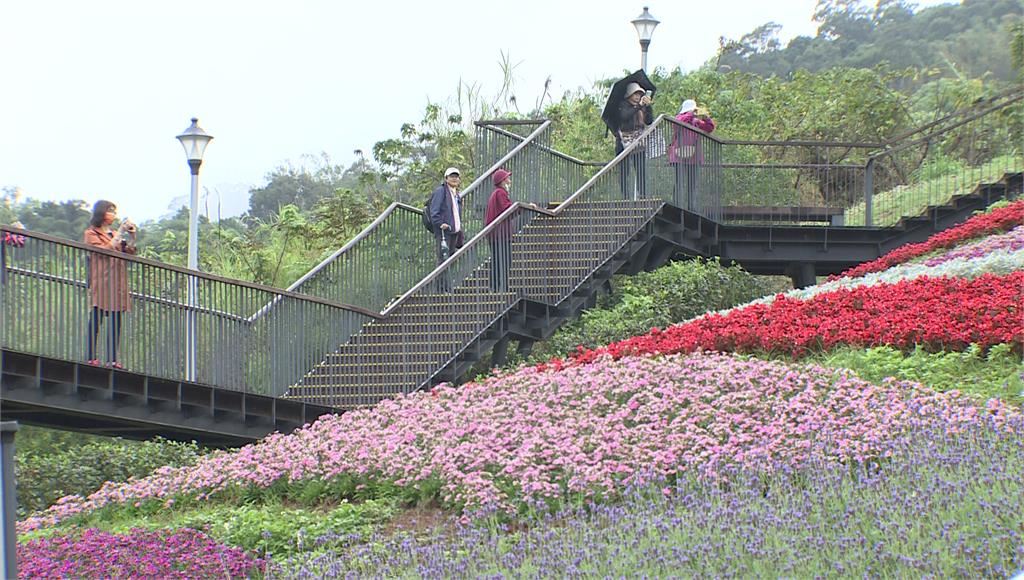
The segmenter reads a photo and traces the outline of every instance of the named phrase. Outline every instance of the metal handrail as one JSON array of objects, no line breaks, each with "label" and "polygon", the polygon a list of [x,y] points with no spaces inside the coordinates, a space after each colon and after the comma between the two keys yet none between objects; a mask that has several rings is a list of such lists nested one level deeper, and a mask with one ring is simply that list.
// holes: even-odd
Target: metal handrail
[{"label": "metal handrail", "polygon": [[[184,311],[192,311],[203,314],[208,314],[237,322],[251,322],[248,318],[209,308],[189,305],[185,302],[154,296],[133,291],[129,291],[129,295],[133,298],[146,302],[179,308]],[[7,266],[5,271],[23,276],[56,283],[83,288],[88,288],[86,280],[48,274],[22,268]]]},{"label": "metal handrail", "polygon": [[[598,180],[610,171],[618,167],[619,164],[641,146],[646,147],[646,140],[658,127],[663,120],[668,119],[675,123],[680,124],[675,118],[662,114],[657,117],[645,130],[608,163],[586,182],[575,192],[562,202],[555,210],[559,215],[570,204],[586,191],[592,187]],[[689,125],[681,124],[685,126],[689,128]]]},{"label": "metal handrail", "polygon": [[[400,210],[405,211],[418,216],[422,216],[424,210],[397,202],[392,204],[369,225],[341,248],[332,254],[290,286],[289,291],[298,291],[303,285],[332,264],[357,247],[384,224],[386,219]],[[539,125],[525,140],[503,156],[488,169],[481,174],[472,184],[460,193],[460,199],[467,200],[475,190],[485,183],[490,175],[530,144],[534,140],[547,131],[551,124],[550,119],[545,119],[538,122],[519,122],[518,124],[534,124]],[[256,317],[263,316],[273,307],[273,302],[266,305],[252,316]]]},{"label": "metal handrail", "polygon": [[306,281],[319,272],[331,262],[335,260],[371,234],[386,218],[399,209],[422,215],[422,210],[400,202],[392,202],[377,218],[339,249],[334,252],[297,280],[287,287],[288,291],[294,291]]},{"label": "metal handrail", "polygon": [[660,121],[666,117],[661,114],[644,132],[618,155],[605,165],[579,189],[562,202],[553,210],[542,209],[535,206],[516,202],[500,216],[474,236],[452,255],[412,288],[391,304],[382,312],[382,316],[387,316],[417,292],[432,282],[443,273],[463,255],[469,252],[472,248],[481,243],[504,222],[511,219],[517,213],[514,209],[521,209],[551,216],[557,216],[564,212],[566,208],[603,175],[617,166],[623,159],[627,157],[638,147],[642,145],[649,134],[653,132]]},{"label": "metal handrail", "polygon": [[493,164],[485,171],[480,174],[459,196],[461,200],[465,200],[490,178],[493,173],[504,166],[508,162],[550,127],[552,123],[551,119],[546,119],[527,138]]},{"label": "metal handrail", "polygon": [[550,119],[544,118],[536,118],[534,119],[485,119],[474,121],[474,125],[480,127],[508,125],[512,126],[529,125],[538,125]]},{"label": "metal handrail", "polygon": [[385,318],[417,292],[434,281],[439,275],[443,273],[462,256],[467,253],[477,245],[482,243],[505,222],[511,220],[520,209],[550,216],[559,215],[554,211],[540,208],[532,204],[525,204],[521,202],[514,202],[510,207],[473,237],[447,259],[444,263],[440,264],[419,282],[387,307],[380,315]]},{"label": "metal handrail", "polygon": [[[924,136],[900,145],[896,147],[887,148],[879,153],[872,155],[869,159],[873,161],[879,158],[890,155],[927,142],[938,136],[960,127],[972,121],[1009,106],[1017,102],[1024,100],[1024,91],[1020,91],[1017,95],[1002,103],[989,107],[964,118],[954,124],[935,131]],[[957,114],[965,113],[973,108],[959,110]]]},{"label": "metal handrail", "polygon": [[883,146],[885,143],[863,142],[854,142],[811,140],[737,140],[720,137],[704,131],[696,127],[680,121],[672,115],[663,114],[658,117],[664,117],[665,121],[686,129],[722,145],[775,146],[835,147],[874,149]]},{"label": "metal handrail", "polygon": [[[604,166],[605,162],[593,161],[584,161],[570,155],[561,152],[548,146],[540,145],[539,149],[562,159],[584,166]],[[524,140],[525,137],[493,126],[492,130],[498,133],[513,139]]]},{"label": "metal handrail", "polygon": [[1021,87],[1015,86],[999,92],[991,96],[980,100],[967,107],[960,108],[940,118],[891,138],[884,142],[884,146],[888,147],[894,143],[904,140],[918,133],[922,132],[971,110],[986,102],[995,102],[1008,96],[1024,92]]},{"label": "metal handrail", "polygon": [[278,295],[279,297],[320,304],[351,311],[363,315],[380,319],[380,314],[358,306],[342,303],[316,296],[312,296],[244,280],[232,279],[147,258],[97,247],[84,243],[43,233],[2,224],[0,232],[8,232],[98,254],[117,258],[127,262],[133,262],[190,276],[200,280],[207,280],[260,291]]},{"label": "metal handrail", "polygon": [[[21,238],[17,244],[0,244],[0,338],[5,348],[66,360],[96,361],[102,353],[112,362],[124,361],[132,371],[163,379],[215,385],[226,390],[279,395],[298,381],[327,354],[381,315],[360,307],[240,280],[234,280],[83,243],[2,225],[0,231]],[[253,304],[265,302],[267,295],[282,306],[280,316],[258,320],[246,315]]]}]

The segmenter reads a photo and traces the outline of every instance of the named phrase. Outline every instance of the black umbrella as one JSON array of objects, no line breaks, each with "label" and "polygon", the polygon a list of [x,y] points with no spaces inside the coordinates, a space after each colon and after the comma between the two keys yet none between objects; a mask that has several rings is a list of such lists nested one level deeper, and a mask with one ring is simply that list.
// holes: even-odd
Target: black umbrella
[{"label": "black umbrella", "polygon": [[618,110],[620,103],[624,100],[627,95],[625,93],[627,85],[631,83],[637,83],[645,90],[651,92],[652,96],[656,89],[644,70],[640,69],[614,83],[601,116],[609,130],[614,133],[618,131]]}]

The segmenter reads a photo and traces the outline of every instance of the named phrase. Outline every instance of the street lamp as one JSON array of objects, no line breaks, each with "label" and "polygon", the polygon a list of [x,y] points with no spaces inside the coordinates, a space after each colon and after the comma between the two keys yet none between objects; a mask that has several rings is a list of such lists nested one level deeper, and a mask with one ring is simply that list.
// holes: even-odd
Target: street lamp
[{"label": "street lamp", "polygon": [[636,29],[639,38],[642,54],[641,67],[646,73],[647,65],[647,54],[649,45],[654,31],[659,22],[648,11],[648,7],[645,6],[641,15],[631,21]]},{"label": "street lamp", "polygon": [[189,233],[188,250],[188,268],[195,270],[198,269],[198,186],[199,170],[202,163],[204,151],[209,142],[213,137],[197,125],[198,119],[193,117],[190,125],[182,134],[177,136],[185,150],[191,172],[191,187]]},{"label": "street lamp", "polygon": [[[184,147],[191,172],[191,186],[188,255],[188,268],[193,271],[198,270],[198,186],[199,171],[206,146],[213,137],[198,126],[198,119],[193,117],[190,126],[177,138]],[[195,275],[190,275],[187,288],[188,310],[186,321],[186,380],[195,381],[197,377],[196,364],[197,341],[196,336],[197,323],[196,316],[198,281]]]}]

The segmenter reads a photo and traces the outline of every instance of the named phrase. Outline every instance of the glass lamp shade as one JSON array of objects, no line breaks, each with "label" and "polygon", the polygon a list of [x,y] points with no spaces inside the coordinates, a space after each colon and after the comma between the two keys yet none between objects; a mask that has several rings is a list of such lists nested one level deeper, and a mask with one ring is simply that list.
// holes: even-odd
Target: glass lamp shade
[{"label": "glass lamp shade", "polygon": [[654,31],[659,22],[649,13],[648,8],[645,6],[641,15],[632,21],[632,23],[635,27],[640,41],[650,41]]},{"label": "glass lamp shade", "polygon": [[192,118],[190,126],[181,134],[176,137],[182,144],[189,161],[201,161],[206,147],[213,137],[197,125],[198,118]]}]

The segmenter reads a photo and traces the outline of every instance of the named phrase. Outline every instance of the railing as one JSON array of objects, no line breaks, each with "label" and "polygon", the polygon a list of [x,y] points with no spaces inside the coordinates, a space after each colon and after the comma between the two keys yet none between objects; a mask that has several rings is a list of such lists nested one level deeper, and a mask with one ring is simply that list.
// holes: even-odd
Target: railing
[{"label": "railing", "polygon": [[[189,380],[226,389],[266,395],[280,395],[321,359],[378,315],[356,307],[237,280],[231,280],[33,232],[3,226],[2,231],[25,236],[24,246],[0,245],[0,343],[5,348],[64,360],[118,362],[133,372],[173,380]],[[267,302],[276,302],[274,316],[252,317]],[[189,361],[194,361],[194,374],[189,371]],[[190,285],[196,290],[190,297]]]},{"label": "railing", "polygon": [[[518,202],[474,236],[460,249],[384,310],[381,314],[395,325],[394,332],[406,336],[421,336],[438,347],[428,369],[417,384],[408,384],[407,389],[416,388],[457,357],[461,351],[493,323],[493,318],[473,317],[474,302],[489,294],[499,304],[494,317],[523,297],[558,304],[633,237],[651,217],[629,211],[635,203],[632,196],[625,199],[617,171],[639,147],[638,141],[602,168],[552,211]],[[551,248],[547,251],[531,248],[526,236],[541,214],[553,220],[571,215],[575,218],[569,226],[560,228],[557,234],[576,248]],[[530,288],[516,273],[541,272],[538,286]],[[408,369],[413,364],[401,353],[396,351],[391,362]],[[416,307],[417,319],[403,319],[397,316],[406,307]],[[444,321],[424,330],[420,321],[424,319]],[[587,202],[620,201],[622,208]],[[503,271],[509,273],[506,284],[501,282]],[[552,200],[564,193],[553,190]],[[652,128],[643,135],[650,139]]]},{"label": "railing", "polygon": [[[344,246],[290,286],[289,291],[340,301],[378,312],[420,280],[436,266],[433,235],[421,225],[422,209],[394,202],[372,223]],[[462,192],[464,206],[486,207],[491,172],[503,166],[520,164],[519,159],[534,141],[544,138],[551,121],[517,122],[520,127],[534,127],[526,139],[510,139],[491,130],[494,120],[480,127],[478,137],[478,158],[497,156],[496,160]],[[480,225],[483,214],[481,209],[478,219],[473,212],[467,212],[465,222],[468,229]],[[482,189],[487,191],[482,196],[475,193]],[[506,147],[505,152],[499,156],[497,152]]]},{"label": "railing", "polygon": [[[921,215],[928,206],[946,204],[952,196],[967,194],[980,183],[997,181],[1005,174],[1024,170],[1024,132],[1023,89],[1015,87],[880,144],[814,141],[745,141],[720,139],[670,118],[659,119],[644,148],[643,164],[636,153],[630,164],[643,170],[645,189],[678,206],[723,223],[741,223],[885,227],[896,224],[902,217]],[[685,142],[691,149],[690,162],[680,161],[677,147]]]},{"label": "railing", "polygon": [[[512,172],[513,182],[512,197],[545,208],[549,203],[560,201],[583,185],[604,163],[581,160],[553,149],[550,144],[550,132],[546,131],[541,137],[532,140],[523,154],[500,166]],[[467,234],[473,236],[483,228],[483,217],[491,187],[484,187],[481,195],[472,195],[463,203],[464,223],[468,223]],[[502,138],[514,146],[526,142],[527,138],[507,129],[516,128],[516,124],[506,125],[498,121],[485,121],[487,129],[484,133],[492,138]],[[493,169],[480,174],[491,176]],[[493,156],[482,155],[485,160]]]},{"label": "railing", "polygon": [[873,153],[865,163],[866,195],[863,201],[848,208],[846,219],[848,225],[884,227],[894,225],[903,217],[920,215],[930,206],[947,204],[952,197],[969,193],[980,183],[998,181],[1004,174],[1024,172],[1024,89],[1015,87],[948,115],[887,142],[881,150]]}]

